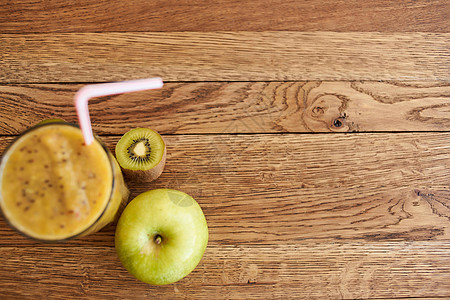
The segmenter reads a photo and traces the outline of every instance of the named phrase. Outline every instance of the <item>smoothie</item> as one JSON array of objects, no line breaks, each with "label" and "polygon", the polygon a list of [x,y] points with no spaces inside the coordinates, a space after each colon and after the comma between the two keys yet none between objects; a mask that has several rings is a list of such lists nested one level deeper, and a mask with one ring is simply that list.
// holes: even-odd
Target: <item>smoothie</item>
[{"label": "smoothie", "polygon": [[35,127],[25,133],[14,142],[4,154],[0,168],[0,206],[5,217],[12,226],[22,233],[30,237],[41,240],[65,240],[76,236],[85,235],[99,230],[114,219],[120,207],[125,205],[129,194],[124,182],[119,166],[108,150],[96,139],[91,145],[86,146],[80,129],[75,126],[65,123],[51,123]]}]

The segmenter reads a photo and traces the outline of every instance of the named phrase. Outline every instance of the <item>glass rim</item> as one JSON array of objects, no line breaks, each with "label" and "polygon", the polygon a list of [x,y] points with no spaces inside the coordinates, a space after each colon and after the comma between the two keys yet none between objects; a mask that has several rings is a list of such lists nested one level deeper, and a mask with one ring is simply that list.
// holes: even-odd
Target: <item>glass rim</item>
[{"label": "glass rim", "polygon": [[113,157],[111,152],[96,134],[93,139],[98,142],[107,156],[110,163],[112,175],[111,191],[106,204],[98,218],[86,228],[80,232],[61,239],[42,239],[28,235],[27,233],[23,232],[14,226],[3,211],[3,198],[1,186],[2,186],[2,182],[5,156],[7,157],[8,152],[12,146],[24,136],[29,133],[39,128],[49,126],[55,125],[70,126],[78,129],[81,131],[80,127],[76,124],[63,121],[55,121],[46,123],[37,124],[27,129],[14,138],[5,149],[1,155],[0,160],[0,214],[10,227],[23,236],[39,242],[52,243],[65,242],[81,236],[88,231],[99,222],[106,212],[110,205],[114,194],[116,182],[116,167],[112,159]]}]

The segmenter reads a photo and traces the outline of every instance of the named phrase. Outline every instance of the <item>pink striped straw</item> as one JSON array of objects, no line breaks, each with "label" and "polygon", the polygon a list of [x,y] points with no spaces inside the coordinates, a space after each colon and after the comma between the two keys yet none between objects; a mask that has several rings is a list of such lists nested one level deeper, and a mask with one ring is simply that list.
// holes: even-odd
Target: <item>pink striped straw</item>
[{"label": "pink striped straw", "polygon": [[143,79],[126,81],[109,83],[88,85],[81,88],[75,95],[75,105],[77,112],[79,123],[84,139],[86,145],[90,145],[93,141],[93,135],[88,107],[88,102],[89,98],[111,95],[144,90],[161,88],[163,86],[163,82],[161,78],[151,78],[147,79]]}]

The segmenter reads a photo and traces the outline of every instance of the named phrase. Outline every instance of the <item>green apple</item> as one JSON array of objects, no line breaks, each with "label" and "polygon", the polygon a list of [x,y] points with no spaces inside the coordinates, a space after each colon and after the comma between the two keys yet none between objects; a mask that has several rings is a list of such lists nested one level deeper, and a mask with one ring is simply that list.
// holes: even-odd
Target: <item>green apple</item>
[{"label": "green apple", "polygon": [[169,284],[178,281],[193,271],[202,258],[208,242],[208,229],[205,217],[198,203],[190,196],[180,191],[169,189],[156,189],[141,194],[135,198],[127,205],[118,222],[115,237],[115,244],[119,259],[127,270],[138,279],[144,282],[157,285]]}]

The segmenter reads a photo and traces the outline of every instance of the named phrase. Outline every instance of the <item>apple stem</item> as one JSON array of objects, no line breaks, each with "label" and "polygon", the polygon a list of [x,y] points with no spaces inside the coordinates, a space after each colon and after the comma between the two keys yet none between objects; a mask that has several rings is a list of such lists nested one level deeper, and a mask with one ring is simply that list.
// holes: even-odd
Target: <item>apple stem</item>
[{"label": "apple stem", "polygon": [[157,245],[161,244],[162,240],[162,236],[161,236],[158,234],[157,234],[154,239],[154,240]]}]

